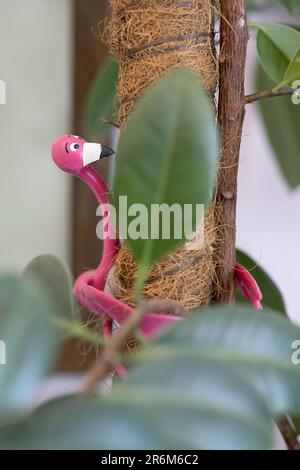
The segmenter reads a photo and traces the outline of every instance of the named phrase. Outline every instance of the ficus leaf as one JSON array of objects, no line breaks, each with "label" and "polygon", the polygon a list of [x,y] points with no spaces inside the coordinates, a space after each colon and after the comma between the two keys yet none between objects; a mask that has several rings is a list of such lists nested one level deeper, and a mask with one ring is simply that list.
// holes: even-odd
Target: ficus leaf
[{"label": "ficus leaf", "polygon": [[299,368],[291,363],[291,343],[300,335],[300,329],[273,312],[255,312],[251,308],[220,308],[201,311],[176,324],[140,353],[139,360],[126,380],[104,397],[75,398],[69,397],[50,402],[19,423],[0,428],[0,448],[11,449],[118,449],[121,441],[123,449],[262,449],[271,447],[272,429],[271,417],[292,410],[297,414],[300,406],[299,392],[300,376]]},{"label": "ficus leaf", "polygon": [[277,84],[282,82],[289,66],[296,52],[300,46],[300,32],[293,28],[292,27],[280,24],[265,24],[251,23],[250,25],[258,30],[257,37],[257,49],[260,62],[267,75]]},{"label": "ficus leaf", "polygon": [[14,420],[18,417],[27,412],[39,384],[48,372],[53,363],[57,348],[57,329],[52,319],[55,310],[55,306],[41,284],[37,284],[29,279],[22,279],[15,277],[1,277],[0,282],[0,338],[6,347],[6,365],[0,365],[0,427],[5,422]]},{"label": "ficus leaf", "polygon": [[72,276],[68,268],[63,262],[53,255],[42,255],[33,259],[27,266],[23,272],[23,278],[31,280],[37,285],[41,287],[49,296],[53,305],[54,309],[51,319],[57,328],[57,338],[62,339],[70,337],[79,338],[90,343],[99,345],[102,344],[101,336],[95,333],[88,328],[82,325],[79,314],[79,310],[74,302],[74,299],[72,291],[73,287],[73,281]]},{"label": "ficus leaf", "polygon": [[27,266],[23,272],[23,277],[33,279],[36,283],[40,283],[45,291],[47,291],[49,295],[56,307],[56,316],[69,320],[73,319],[76,315],[75,311],[73,293],[72,295],[73,282],[71,274],[68,268],[56,257],[52,255],[42,255],[33,259]]},{"label": "ficus leaf", "polygon": [[294,81],[299,80],[300,78],[300,47],[296,52],[292,59],[291,63],[290,63],[285,75],[284,79],[284,83],[288,85],[292,85]]},{"label": "ficus leaf", "polygon": [[[121,441],[123,449],[196,449],[255,449],[270,448],[272,432],[271,418],[292,410],[297,414],[300,407],[299,393],[300,371],[291,361],[291,343],[300,335],[300,329],[278,315],[270,312],[256,312],[251,309],[239,306],[235,308],[220,307],[201,311],[176,324],[141,353],[140,361],[126,381],[105,397],[84,399],[66,398],[47,404],[19,423],[0,429],[0,448],[12,449],[119,449]],[[62,434],[57,433],[57,429],[64,429]]]},{"label": "ficus leaf", "polygon": [[298,9],[300,8],[300,5],[299,0],[279,0],[280,3],[291,13],[292,13]]},{"label": "ficus leaf", "polygon": [[[299,136],[300,105],[293,104],[291,97],[282,97],[266,100],[262,100],[259,105],[266,130],[277,161],[282,173],[290,187],[294,188],[298,186],[300,182]],[[271,89],[273,85],[260,66],[258,70],[256,83],[258,90]]]},{"label": "ficus leaf", "polygon": [[84,121],[86,132],[90,139],[98,141],[109,132],[110,126],[103,122],[103,118],[109,121],[114,121],[114,116],[117,105],[116,90],[118,75],[118,66],[112,57],[109,57],[104,64],[100,68],[95,77],[90,87],[86,101],[86,104],[84,114]]},{"label": "ficus leaf", "polygon": [[295,427],[296,431],[299,437],[300,435],[300,414],[298,417],[294,416],[292,417],[292,421]]},{"label": "ficus leaf", "polygon": [[[72,397],[58,399],[43,406],[30,416],[19,423],[0,429],[0,449],[70,449],[76,450],[83,449],[130,449],[134,450],[143,449],[167,450],[186,449],[263,449],[271,447],[272,424],[267,406],[250,386],[237,375],[229,371],[227,375],[219,368],[208,368],[209,364],[201,365],[195,380],[195,371],[189,366],[185,369],[180,362],[180,372],[176,377],[174,360],[163,360],[162,368],[151,365],[141,369],[139,374],[120,386],[106,397],[78,398]],[[161,385],[158,381],[162,375],[159,370],[166,370],[166,376]],[[172,378],[169,387],[166,381],[167,377]],[[192,379],[192,388],[188,387]],[[192,361],[191,366],[196,364]],[[148,377],[151,381],[150,387]]]},{"label": "ficus leaf", "polygon": [[300,397],[299,393],[300,381],[300,368],[291,361],[294,352],[293,343],[300,339],[300,328],[292,324],[289,320],[269,310],[257,312],[250,307],[238,305],[234,308],[222,307],[204,310],[195,313],[181,324],[172,326],[168,331],[154,342],[158,349],[152,348],[146,356],[150,360],[166,357],[176,357],[178,361],[180,357],[196,357],[199,363],[204,359],[210,358],[230,366],[247,377],[249,381],[266,399],[274,416],[286,413],[300,414]]}]

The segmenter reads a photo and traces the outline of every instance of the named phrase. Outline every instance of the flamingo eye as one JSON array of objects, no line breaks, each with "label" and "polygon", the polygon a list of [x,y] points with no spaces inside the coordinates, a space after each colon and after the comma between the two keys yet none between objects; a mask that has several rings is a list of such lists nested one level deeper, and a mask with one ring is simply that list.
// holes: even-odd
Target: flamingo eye
[{"label": "flamingo eye", "polygon": [[74,152],[78,150],[80,147],[81,146],[77,143],[72,143],[70,146],[70,150]]}]

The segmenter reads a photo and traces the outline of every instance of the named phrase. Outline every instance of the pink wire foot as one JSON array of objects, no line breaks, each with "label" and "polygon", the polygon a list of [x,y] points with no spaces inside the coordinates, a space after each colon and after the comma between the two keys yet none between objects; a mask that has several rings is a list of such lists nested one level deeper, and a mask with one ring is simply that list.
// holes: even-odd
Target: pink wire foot
[{"label": "pink wire foot", "polygon": [[257,283],[253,277],[250,273],[245,267],[240,264],[236,264],[235,271],[236,269],[236,284],[237,288],[245,297],[247,299],[251,302],[255,310],[262,310],[263,308],[261,303],[263,296]]}]

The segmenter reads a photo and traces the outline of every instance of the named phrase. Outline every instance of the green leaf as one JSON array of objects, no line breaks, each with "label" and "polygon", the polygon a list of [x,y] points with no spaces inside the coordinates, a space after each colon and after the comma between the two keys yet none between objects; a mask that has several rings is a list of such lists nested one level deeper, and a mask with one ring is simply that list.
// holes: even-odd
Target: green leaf
[{"label": "green leaf", "polygon": [[[208,99],[195,75],[187,69],[180,69],[169,74],[152,87],[141,100],[134,111],[120,140],[118,154],[115,187],[115,202],[118,210],[119,228],[123,238],[127,228],[120,225],[120,215],[123,210],[119,202],[119,196],[127,196],[128,207],[137,203],[144,205],[150,215],[152,204],[178,204],[182,210],[185,203],[193,205],[194,212],[192,220],[193,231],[200,220],[195,217],[195,204],[208,204],[215,181],[218,151],[215,121]],[[162,240],[161,231],[153,219],[149,223],[149,237],[145,239],[134,239],[128,232],[127,242],[139,263],[141,271],[145,274],[150,265],[184,241],[184,233],[175,240],[174,233],[174,222],[171,216],[170,238]],[[160,235],[155,239],[151,234],[151,229]]]},{"label": "green leaf", "polygon": [[298,435],[300,436],[300,415],[296,417],[292,417],[292,421],[294,425]]},{"label": "green leaf", "polygon": [[279,0],[282,5],[291,13],[293,13],[295,10],[300,8],[300,5],[299,0]]},{"label": "green leaf", "polygon": [[178,359],[185,356],[188,362],[192,357],[196,358],[200,364],[203,359],[215,360],[244,375],[251,385],[255,387],[267,401],[274,416],[287,413],[296,414],[300,412],[300,367],[293,364],[292,359],[294,341],[300,339],[300,329],[281,316],[270,311],[256,312],[250,307],[239,306],[227,309],[225,307],[203,310],[191,316],[181,324],[175,325],[154,342],[157,348],[150,349],[141,356],[145,359],[145,353],[150,361],[159,358],[160,362],[163,357],[173,357]]},{"label": "green leaf", "polygon": [[73,397],[64,398],[48,403],[20,422],[0,428],[0,449],[118,449],[122,443],[122,449],[269,449],[272,444],[272,417],[292,411],[297,415],[300,409],[300,369],[291,363],[292,343],[300,336],[300,329],[279,315],[269,312],[259,312],[240,307],[227,309],[223,307],[203,310],[176,324],[161,336],[140,355],[144,363],[137,366],[127,379],[110,393],[102,397],[77,398]]},{"label": "green leaf", "polygon": [[48,292],[49,295],[55,305],[56,309],[55,313],[57,317],[69,320],[73,319],[75,315],[74,301],[72,292],[73,284],[73,280],[70,272],[66,265],[61,262],[58,258],[52,255],[42,255],[33,259],[28,265],[23,272],[23,277],[32,279],[37,283],[41,284],[43,289]]},{"label": "green leaf", "polygon": [[32,260],[28,265],[23,272],[23,277],[33,280],[37,285],[41,285],[42,289],[47,292],[55,308],[52,318],[60,333],[60,340],[70,336],[82,339],[88,342],[99,345],[103,343],[100,336],[81,324],[79,309],[75,308],[73,294],[72,295],[73,283],[72,276],[67,266],[54,256],[50,255],[41,255]]},{"label": "green leaf", "polygon": [[[44,406],[27,419],[19,423],[0,430],[0,449],[111,449],[181,449],[262,449],[271,447],[272,424],[267,406],[246,382],[234,373],[225,374],[220,368],[210,368],[210,364],[201,365],[193,363],[180,364],[179,374],[174,360],[163,360],[162,367],[157,363],[143,367],[131,378],[106,397],[101,399],[91,398],[87,400],[71,398],[57,400]],[[195,364],[199,369],[195,377]]]},{"label": "green leaf", "polygon": [[109,125],[105,124],[102,119],[104,118],[110,121],[113,121],[115,108],[117,107],[116,88],[118,76],[118,65],[110,56],[101,67],[92,83],[87,97],[84,115],[84,120],[86,131],[90,139],[98,141],[107,134],[110,128]]},{"label": "green leaf", "polygon": [[[184,402],[188,409],[193,402],[197,403],[195,410],[195,429],[190,429],[195,439],[190,448],[196,448],[197,444],[203,449],[223,449],[264,448],[268,447],[269,419],[266,404],[254,392],[253,387],[230,367],[213,359],[202,357],[200,361],[196,355],[181,355],[179,350],[179,355],[171,357],[165,356],[155,357],[138,368],[128,381],[119,392],[130,389],[134,393],[146,398],[149,393],[160,395],[169,403],[180,407]],[[182,431],[189,429],[189,423],[185,421],[183,412],[172,424],[169,419],[164,426],[165,419],[161,415],[162,421],[159,425],[161,431],[164,427],[166,432],[176,441]],[[256,431],[265,440],[264,444],[256,440]],[[226,433],[222,432],[228,424],[229,436],[225,437]],[[189,419],[194,427],[191,415]]]},{"label": "green leaf", "polygon": [[299,80],[300,78],[300,47],[296,52],[286,72],[284,79],[284,83],[288,85],[288,84],[292,85],[294,81]]},{"label": "green leaf", "polygon": [[264,24],[252,23],[251,26],[258,29],[257,38],[257,49],[260,62],[263,68],[267,74],[274,82],[279,83],[283,81],[285,74],[294,55],[300,46],[300,34],[297,30],[285,25],[279,24]]},{"label": "green leaf", "polygon": [[57,330],[51,319],[54,307],[46,292],[38,285],[27,279],[22,279],[11,277],[1,277],[0,282],[0,338],[6,346],[6,365],[0,365],[0,423],[13,420],[27,411],[32,402],[37,386],[51,367],[55,357],[57,342]]},{"label": "green leaf", "polygon": [[[291,188],[297,187],[300,182],[299,134],[300,106],[294,105],[290,97],[282,97],[266,100],[262,100],[259,105],[267,133],[275,154],[279,166],[286,180]],[[272,88],[272,83],[260,67],[257,76],[257,89],[261,90]]]},{"label": "green leaf", "polygon": [[[266,272],[250,257],[246,254],[240,250],[236,251],[237,262],[242,265],[249,270],[255,279],[259,286],[263,295],[263,306],[269,308],[282,314],[287,317],[286,309],[282,295],[278,288],[274,282]],[[249,303],[241,294],[237,293],[237,297],[238,301],[244,303]]]}]

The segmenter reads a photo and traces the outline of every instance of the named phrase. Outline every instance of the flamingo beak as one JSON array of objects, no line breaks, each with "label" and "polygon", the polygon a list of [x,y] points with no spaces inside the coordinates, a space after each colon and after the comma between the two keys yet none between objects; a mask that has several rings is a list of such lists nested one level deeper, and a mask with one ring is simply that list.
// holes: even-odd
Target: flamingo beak
[{"label": "flamingo beak", "polygon": [[102,147],[100,158],[103,159],[101,158],[106,158],[114,154],[115,152],[114,150],[109,147],[103,146]]},{"label": "flamingo beak", "polygon": [[82,154],[83,158],[83,166],[86,166],[103,158],[105,158],[113,154],[114,152],[113,150],[100,144],[96,143],[89,143],[85,142],[83,146],[83,150]]}]

